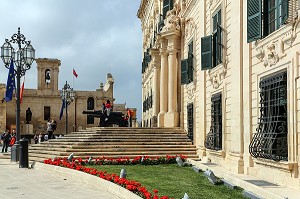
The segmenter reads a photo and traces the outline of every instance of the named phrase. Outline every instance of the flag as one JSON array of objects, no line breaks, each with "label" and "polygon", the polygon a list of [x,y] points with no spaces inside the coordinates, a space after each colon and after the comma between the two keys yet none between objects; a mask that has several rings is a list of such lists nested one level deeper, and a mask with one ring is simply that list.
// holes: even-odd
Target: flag
[{"label": "flag", "polygon": [[23,80],[20,92],[20,105],[22,103],[22,99],[24,88],[24,82]]},{"label": "flag", "polygon": [[77,79],[78,75],[74,69],[73,70],[73,74]]},{"label": "flag", "polygon": [[13,92],[13,91],[15,88],[15,79],[13,59],[11,59],[11,61],[8,75],[6,88],[5,101],[7,102],[11,100],[12,100]]},{"label": "flag", "polygon": [[65,107],[65,100],[62,100],[62,107],[61,107],[59,119],[61,120],[61,119],[63,115],[63,111]]}]

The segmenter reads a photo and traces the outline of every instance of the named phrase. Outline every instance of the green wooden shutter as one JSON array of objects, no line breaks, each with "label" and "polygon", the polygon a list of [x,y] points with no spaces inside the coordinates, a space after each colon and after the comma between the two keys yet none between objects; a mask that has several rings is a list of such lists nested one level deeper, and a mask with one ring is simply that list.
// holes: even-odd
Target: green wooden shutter
[{"label": "green wooden shutter", "polygon": [[191,53],[188,57],[187,62],[188,67],[187,68],[187,79],[188,79],[187,83],[189,83],[193,81],[193,76],[194,72],[192,71],[194,71],[193,66],[193,57]]},{"label": "green wooden shutter", "polygon": [[247,39],[248,43],[256,40],[262,38],[262,0],[248,0],[247,3]]},{"label": "green wooden shutter", "polygon": [[223,48],[222,39],[222,29],[220,25],[218,23],[217,28],[217,32],[215,33],[217,38],[216,37],[216,42],[217,42],[215,46],[216,46],[216,63],[217,65],[221,63],[222,63],[222,46]]},{"label": "green wooden shutter", "polygon": [[289,7],[289,0],[281,0],[281,15],[282,19],[281,24],[285,24],[287,19],[288,19],[289,15],[288,9]]},{"label": "green wooden shutter", "polygon": [[201,40],[201,70],[205,70],[213,68],[212,67],[212,35],[208,35],[210,36],[202,37]]},{"label": "green wooden shutter", "polygon": [[187,59],[188,66],[187,70],[188,82],[189,83],[193,81],[193,70],[194,72],[193,65],[193,42],[192,40],[188,46],[188,61]]},{"label": "green wooden shutter", "polygon": [[184,85],[182,84],[186,84],[188,83],[188,79],[187,70],[188,66],[187,59],[183,59],[185,60],[181,60],[181,84]]}]

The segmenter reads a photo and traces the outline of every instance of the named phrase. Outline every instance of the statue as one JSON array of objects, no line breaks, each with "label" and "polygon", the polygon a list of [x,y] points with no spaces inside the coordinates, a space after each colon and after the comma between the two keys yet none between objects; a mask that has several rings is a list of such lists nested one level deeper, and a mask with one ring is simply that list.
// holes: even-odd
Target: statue
[{"label": "statue", "polygon": [[26,111],[26,123],[29,124],[31,120],[32,116],[32,113],[29,107],[28,108]]}]

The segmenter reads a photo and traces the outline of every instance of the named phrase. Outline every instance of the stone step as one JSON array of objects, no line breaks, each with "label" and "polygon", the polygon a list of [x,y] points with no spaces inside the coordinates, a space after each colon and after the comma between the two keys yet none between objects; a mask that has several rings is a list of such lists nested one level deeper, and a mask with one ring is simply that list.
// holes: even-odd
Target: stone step
[{"label": "stone step", "polygon": [[72,153],[74,154],[74,157],[79,157],[86,158],[87,156],[100,157],[104,156],[107,157],[122,157],[127,156],[134,158],[141,155],[154,156],[177,155],[183,155],[192,158],[198,158],[197,153],[197,149],[188,138],[186,132],[179,128],[127,128],[93,127],[95,128],[90,128],[69,134],[62,137],[37,144],[31,145],[29,148],[29,154],[30,160],[36,160],[43,161],[44,159],[56,157],[66,157]]},{"label": "stone step", "polygon": [[119,142],[105,142],[101,141],[93,142],[88,141],[74,142],[66,142],[52,141],[51,139],[51,142],[42,142],[41,145],[45,145],[49,144],[53,146],[53,145],[64,146],[68,145],[71,146],[75,146],[79,145],[80,146],[85,145],[83,146],[94,145],[124,145],[122,144],[129,145],[192,145],[192,143],[191,141],[187,142],[161,142],[157,141],[153,142],[137,142],[139,141],[131,142],[123,142],[125,141]]},{"label": "stone step", "polygon": [[63,137],[59,137],[58,139],[69,138],[73,138],[90,137],[94,137],[92,138],[99,137],[120,137],[125,138],[132,137],[141,138],[146,137],[150,138],[157,137],[178,138],[187,138],[187,135],[185,134],[158,134],[160,135],[152,134],[138,134],[130,133],[126,134],[114,133],[86,133],[84,134],[68,134]]},{"label": "stone step", "polygon": [[78,131],[81,132],[87,132],[96,131],[100,132],[109,131],[117,131],[121,132],[126,131],[134,131],[138,133],[147,132],[155,132],[159,131],[167,133],[168,132],[184,132],[184,130],[179,127],[169,127],[171,128],[165,127],[161,127],[163,128],[157,127],[148,127],[150,128],[144,127],[119,127],[90,127],[92,128],[87,128],[83,130]]},{"label": "stone step", "polygon": [[31,149],[39,149],[41,150],[46,148],[49,149],[49,148],[57,150],[66,150],[73,149],[77,150],[86,149],[97,149],[102,148],[106,149],[106,148],[110,149],[117,148],[152,148],[150,149],[159,148],[187,148],[196,149],[196,146],[192,145],[75,145],[66,147],[62,147],[54,145],[44,145],[36,144],[38,145],[33,145],[28,148]]},{"label": "stone step", "polygon": [[33,152],[38,151],[38,152],[49,151],[69,152],[111,152],[130,151],[136,152],[147,151],[182,151],[194,151],[197,149],[193,148],[129,148],[119,147],[117,148],[100,148],[94,149],[96,148],[90,149],[68,149],[50,148],[43,148],[45,149],[39,148],[31,148],[30,147],[29,152]]},{"label": "stone step", "polygon": [[60,138],[62,139],[55,139],[48,141],[53,143],[62,142],[101,142],[189,142],[191,141],[187,138],[181,138],[183,139],[177,138],[166,138],[168,139],[160,138],[153,139],[145,138],[136,138],[138,139],[130,138],[98,138],[100,139],[90,138],[70,139],[66,139]]},{"label": "stone step", "polygon": [[183,155],[181,154],[187,155],[189,154],[194,155],[195,153],[195,151],[138,151],[140,152],[132,151],[111,151],[103,152],[105,151],[99,152],[94,152],[90,151],[84,152],[79,151],[75,152],[68,152],[50,151],[40,151],[37,153],[30,153],[30,156],[40,157],[44,157],[46,155],[67,157],[68,156],[72,153],[75,155],[73,156],[82,156],[86,157],[87,156],[99,157],[106,156],[104,157],[111,156],[119,156],[119,157],[131,155],[133,156],[148,155],[164,156],[167,155]]}]

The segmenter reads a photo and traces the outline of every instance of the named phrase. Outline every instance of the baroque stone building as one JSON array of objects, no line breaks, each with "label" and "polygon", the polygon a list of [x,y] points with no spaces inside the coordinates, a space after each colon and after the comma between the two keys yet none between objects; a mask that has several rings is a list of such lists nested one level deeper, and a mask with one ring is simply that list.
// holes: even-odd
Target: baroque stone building
[{"label": "baroque stone building", "polygon": [[[56,133],[65,134],[66,114],[64,109],[63,116],[60,121],[59,117],[62,104],[62,101],[60,97],[60,91],[58,87],[59,69],[61,61],[57,59],[40,58],[35,60],[37,64],[37,89],[24,89],[22,102],[21,105],[21,135],[37,133],[46,134],[46,123],[49,117],[54,118],[58,123]],[[82,110],[101,110],[102,103],[106,103],[106,100],[110,100],[115,111],[122,111],[126,116],[126,109],[125,104],[114,104],[115,99],[113,95],[113,90],[114,80],[112,75],[108,73],[104,84],[100,82],[100,87],[94,91],[79,91],[75,90],[75,99],[68,107],[68,133],[89,127],[97,126],[99,123],[99,118],[95,118],[82,114]],[[11,129],[15,128],[15,123],[16,119],[15,110],[16,102],[13,100],[9,102],[0,104],[0,110],[2,113],[0,117],[0,125],[2,132],[7,128]],[[32,127],[28,129],[27,125],[25,125],[26,121],[26,109],[30,108],[32,115],[31,121]],[[5,84],[0,85],[0,90],[3,97],[5,92]],[[134,123],[137,118],[133,118]],[[131,108],[135,111],[137,109]]]},{"label": "baroque stone building", "polygon": [[[300,190],[300,179],[299,174],[300,164],[300,79],[299,60],[300,38],[299,27],[300,17],[300,0],[148,0],[142,0],[137,14],[140,19],[143,33],[142,87],[143,107],[142,121],[143,126],[176,127],[184,128],[194,143],[199,147],[198,154],[201,159],[206,159],[227,169],[228,173],[234,173],[252,175],[271,182]],[[265,175],[270,172],[274,175]]]}]

